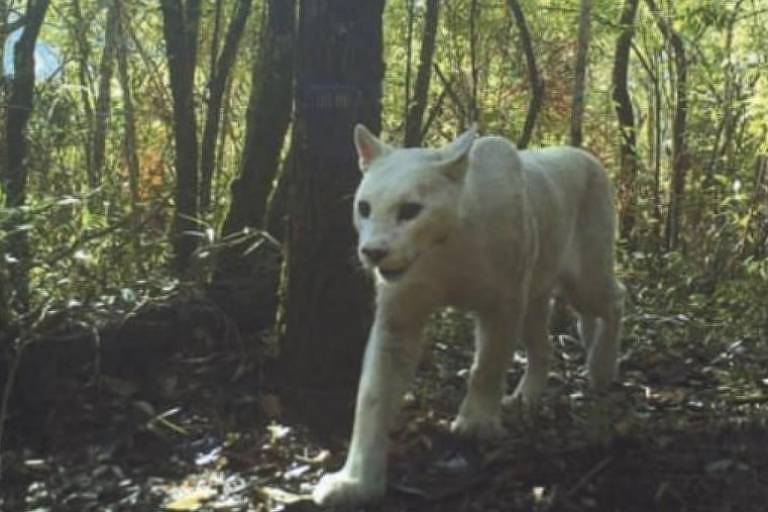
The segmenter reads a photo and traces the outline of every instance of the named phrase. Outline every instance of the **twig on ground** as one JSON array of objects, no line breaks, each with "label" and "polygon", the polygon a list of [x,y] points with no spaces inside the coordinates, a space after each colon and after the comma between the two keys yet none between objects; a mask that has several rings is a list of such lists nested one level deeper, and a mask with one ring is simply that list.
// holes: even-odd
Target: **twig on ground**
[{"label": "twig on ground", "polygon": [[592,480],[596,476],[606,468],[613,460],[613,458],[609,456],[602,460],[583,476],[565,495],[565,499],[570,499]]}]

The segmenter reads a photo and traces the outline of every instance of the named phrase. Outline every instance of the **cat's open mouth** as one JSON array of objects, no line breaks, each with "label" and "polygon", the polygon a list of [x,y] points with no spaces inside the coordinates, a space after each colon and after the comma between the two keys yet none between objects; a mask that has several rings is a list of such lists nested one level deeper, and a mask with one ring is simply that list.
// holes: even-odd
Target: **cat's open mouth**
[{"label": "cat's open mouth", "polygon": [[380,267],[377,268],[378,273],[384,281],[390,282],[394,282],[400,279],[407,271],[408,266],[397,269],[384,269]]}]

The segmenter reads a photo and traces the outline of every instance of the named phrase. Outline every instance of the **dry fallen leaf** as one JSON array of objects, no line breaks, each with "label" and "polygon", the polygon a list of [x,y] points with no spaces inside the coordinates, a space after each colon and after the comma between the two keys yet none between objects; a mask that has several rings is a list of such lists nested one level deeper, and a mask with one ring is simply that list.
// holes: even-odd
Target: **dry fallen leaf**
[{"label": "dry fallen leaf", "polygon": [[211,489],[201,488],[192,490],[187,494],[181,496],[165,506],[165,509],[169,511],[176,511],[178,512],[198,510],[204,502],[209,500],[216,495],[216,491]]},{"label": "dry fallen leaf", "polygon": [[297,494],[289,492],[279,488],[273,487],[266,486],[258,488],[257,492],[267,498],[283,504],[288,504],[288,505],[309,499],[310,495]]}]

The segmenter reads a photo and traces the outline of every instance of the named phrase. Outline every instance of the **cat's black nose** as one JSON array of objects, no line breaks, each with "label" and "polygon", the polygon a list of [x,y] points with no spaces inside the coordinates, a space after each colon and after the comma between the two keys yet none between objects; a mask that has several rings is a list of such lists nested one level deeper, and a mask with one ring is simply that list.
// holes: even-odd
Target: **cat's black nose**
[{"label": "cat's black nose", "polygon": [[361,249],[362,254],[372,263],[376,264],[385,258],[388,254],[388,250],[379,248],[367,248],[365,247]]}]

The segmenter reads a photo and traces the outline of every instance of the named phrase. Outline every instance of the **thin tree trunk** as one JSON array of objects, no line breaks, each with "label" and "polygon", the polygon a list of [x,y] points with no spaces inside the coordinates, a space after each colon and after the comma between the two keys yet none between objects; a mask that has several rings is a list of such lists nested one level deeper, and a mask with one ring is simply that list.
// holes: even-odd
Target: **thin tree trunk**
[{"label": "thin tree trunk", "polygon": [[8,25],[8,19],[9,9],[8,0],[0,0],[0,42],[3,42],[0,45],[0,94],[4,94],[5,67],[4,63],[5,51],[5,43],[9,34]]},{"label": "thin tree trunk", "polygon": [[628,72],[631,44],[634,33],[634,24],[639,0],[625,0],[619,23],[622,28],[616,44],[612,76],[612,97],[619,124],[619,128],[621,140],[620,149],[620,171],[618,183],[620,207],[620,236],[627,241],[631,239],[636,219],[636,192],[637,170],[636,145],[636,132],[634,120],[634,112],[628,90]]},{"label": "thin tree trunk", "polygon": [[409,148],[421,145],[422,141],[422,134],[423,118],[427,103],[435,45],[439,15],[440,0],[427,0],[424,24],[419,61],[413,95],[408,106],[406,119],[404,145]]},{"label": "thin tree trunk", "polygon": [[[278,328],[281,334],[282,366],[291,370],[284,375],[294,388],[353,389],[358,376],[364,346],[371,319],[369,282],[359,270],[353,259],[356,236],[351,222],[352,196],[361,176],[352,142],[353,126],[360,121],[378,134],[381,124],[381,96],[383,75],[382,18],[384,0],[302,0],[300,13],[296,94],[296,121],[292,131],[295,167],[292,171],[286,249]],[[328,33],[346,34],[344,38],[327,38]]]},{"label": "thin tree trunk", "polygon": [[682,215],[689,158],[687,146],[687,112],[688,108],[687,87],[687,60],[684,42],[655,4],[655,0],[645,0],[648,7],[656,19],[658,26],[666,41],[670,43],[673,49],[675,73],[675,109],[672,126],[672,180],[670,194],[669,214],[667,220],[667,229],[665,235],[668,251],[678,248],[680,227],[682,220]]},{"label": "thin tree trunk", "polygon": [[91,187],[97,187],[101,182],[104,170],[106,138],[110,113],[111,89],[111,83],[113,75],[115,49],[118,30],[118,8],[116,4],[121,0],[113,0],[108,7],[107,20],[105,31],[105,41],[101,59],[99,75],[99,84],[94,123],[93,150],[91,168]]},{"label": "thin tree trunk", "polygon": [[214,15],[213,28],[211,36],[209,62],[209,77],[208,81],[212,83],[216,68],[216,63],[219,50],[219,44],[223,3],[223,0],[215,0],[214,9],[213,7]]},{"label": "thin tree trunk", "polygon": [[220,56],[215,61],[209,84],[209,95],[207,113],[203,129],[200,170],[200,209],[204,212],[210,210],[212,185],[214,174],[217,142],[222,116],[222,101],[226,87],[251,8],[252,0],[239,0],[226,33],[225,40]]},{"label": "thin tree trunk", "polygon": [[247,226],[258,228],[264,227],[266,204],[279,164],[280,155],[290,120],[292,95],[294,47],[294,36],[296,5],[294,0],[270,0],[267,6],[268,18],[258,58],[254,63],[252,74],[252,83],[247,112],[246,131],[239,176],[232,184],[232,202],[222,230],[224,236],[241,230]]},{"label": "thin tree trunk", "polygon": [[85,119],[83,125],[86,127],[84,131],[84,146],[86,158],[86,173],[90,187],[98,187],[98,181],[94,175],[93,160],[94,151],[93,140],[93,129],[95,125],[94,110],[91,102],[92,82],[90,71],[91,49],[87,32],[90,23],[86,21],[83,15],[79,0],[72,0],[71,6],[72,10],[74,36],[77,46],[77,54],[79,89]]},{"label": "thin tree trunk", "polygon": [[[296,5],[295,0],[270,0],[266,7],[266,24],[262,31],[258,57],[253,61],[251,87],[246,120],[246,130],[238,178],[231,183],[232,201],[222,228],[222,237],[234,235],[247,227],[258,229],[265,228],[267,199],[280,164],[280,157],[290,120],[291,113]],[[261,251],[251,251],[253,239],[227,244],[217,256],[216,266],[209,294],[229,315],[236,319],[241,329],[250,330],[260,329],[273,322],[277,303],[276,293],[280,269],[279,254],[269,246],[263,246]]]},{"label": "thin tree trunk", "polygon": [[543,102],[544,92],[544,83],[539,74],[536,63],[531,36],[524,14],[517,0],[507,0],[508,5],[514,16],[516,24],[518,28],[528,71],[529,81],[531,92],[528,109],[522,133],[517,142],[518,148],[523,149],[527,147],[531,140],[537,117]]},{"label": "thin tree trunk", "polygon": [[653,74],[653,127],[653,145],[654,191],[653,193],[654,201],[655,235],[661,246],[661,233],[663,217],[662,207],[661,178],[662,128],[662,96],[659,73],[660,71],[660,56],[658,53],[652,58]]},{"label": "thin tree trunk", "polygon": [[[119,78],[122,94],[124,125],[124,134],[123,151],[128,172],[130,195],[134,248],[138,250],[140,233],[138,233],[140,192],[139,187],[139,163],[137,146],[135,112],[130,81],[127,50],[126,46],[128,32],[125,28],[128,22],[127,13],[123,11],[122,0],[114,0],[113,7],[115,11],[117,40],[116,51]],[[141,259],[137,257],[137,262],[141,266]]]},{"label": "thin tree trunk", "polygon": [[[28,0],[25,15],[24,29],[14,48],[14,74],[10,85],[11,89],[6,114],[6,134],[7,140],[5,173],[1,176],[5,194],[5,207],[17,209],[26,203],[26,190],[28,171],[26,126],[33,109],[35,80],[35,62],[34,51],[42,23],[49,5],[49,0]],[[27,307],[29,296],[28,270],[29,264],[29,248],[26,230],[17,230],[13,228],[24,222],[21,211],[11,218],[5,230],[9,233],[3,245],[6,261],[15,260],[14,264],[9,266],[10,281],[16,293],[8,305],[14,309],[22,310]]]},{"label": "thin tree trunk", "polygon": [[275,185],[268,199],[265,223],[265,229],[276,239],[281,242],[285,241],[286,224],[288,217],[287,211],[288,205],[288,193],[291,187],[290,171],[295,167],[294,163],[293,148],[289,149],[280,173],[275,178]]},{"label": "thin tree trunk", "polygon": [[411,99],[411,82],[412,64],[413,42],[414,8],[415,10],[414,0],[406,0],[407,18],[406,51],[406,59],[404,87],[404,119],[407,120],[409,107]]},{"label": "thin tree trunk", "polygon": [[175,208],[172,232],[174,252],[174,268],[178,276],[185,274],[189,268],[192,256],[196,248],[198,237],[189,233],[199,231],[199,226],[195,221],[198,217],[198,147],[194,98],[194,74],[196,63],[200,14],[200,0],[162,0],[163,28],[173,100],[176,180],[175,195]]},{"label": "thin tree trunk", "polygon": [[433,68],[438,78],[442,84],[447,97],[451,99],[451,103],[455,114],[459,121],[459,127],[460,131],[466,128],[466,122],[469,117],[465,107],[464,103],[458,93],[454,89],[454,79],[449,80],[447,79],[437,63],[433,63]]},{"label": "thin tree trunk", "polygon": [[768,244],[768,155],[764,154],[758,154],[756,160],[754,201],[753,212],[754,210],[755,228],[756,232],[754,237],[753,256],[756,261],[765,257]]},{"label": "thin tree trunk", "polygon": [[[227,151],[227,142],[234,137],[233,126],[239,125],[240,116],[240,112],[235,112],[236,116],[236,122],[232,124],[233,109],[228,107],[223,109],[222,113],[221,128],[221,136],[217,143],[218,147],[216,155],[214,170],[214,176],[224,168]],[[228,191],[229,183],[224,184],[220,179],[211,190],[211,198],[220,197]],[[223,105],[231,106],[233,86],[233,81],[228,79],[225,89],[223,100]]]},{"label": "thin tree trunk", "polygon": [[582,144],[582,128],[585,100],[586,78],[586,74],[588,59],[588,52],[590,41],[590,29],[592,0],[582,0],[581,5],[579,21],[578,37],[576,61],[575,67],[570,131],[571,137],[571,145],[579,148]]},{"label": "thin tree trunk", "polygon": [[[6,76],[5,65],[5,43],[10,32],[9,22],[8,24],[9,6],[7,0],[0,0],[0,105],[7,104],[8,85]],[[5,122],[0,122],[0,161],[3,165],[0,169],[0,180],[4,173],[4,167],[6,163],[6,145]],[[5,296],[0,288],[0,301],[5,301]],[[0,287],[2,283],[2,275],[0,275]],[[0,304],[0,316],[3,307]],[[0,321],[0,330],[3,325]]]},{"label": "thin tree trunk", "polygon": [[[582,127],[585,98],[587,60],[590,37],[591,0],[582,0],[580,10],[576,58],[570,124],[570,144],[575,147],[580,147],[582,143]],[[555,299],[550,313],[550,326],[554,332],[567,333],[572,331],[574,318],[570,313],[564,298],[558,295]]]},{"label": "thin tree trunk", "polygon": [[[734,5],[726,24],[726,35],[724,52],[726,56],[723,74],[723,95],[721,99],[722,111],[720,116],[716,133],[703,184],[703,188],[706,193],[716,197],[716,193],[713,189],[716,182],[715,178],[719,165],[728,145],[733,142],[727,133],[732,123],[734,108],[734,92],[736,77],[734,70],[733,53],[733,42],[734,30],[741,0],[737,0]],[[713,197],[716,201],[720,198]],[[723,141],[721,149],[721,140]]]},{"label": "thin tree trunk", "polygon": [[684,44],[679,35],[672,31],[670,34],[675,53],[675,63],[677,79],[675,112],[673,119],[673,150],[672,161],[673,173],[668,235],[668,247],[671,251],[679,246],[679,235],[684,207],[686,182],[689,165],[689,158],[687,146],[687,112],[688,108],[687,91],[687,62]]},{"label": "thin tree trunk", "polygon": [[477,21],[479,9],[478,0],[471,0],[469,18],[469,26],[470,32],[469,36],[470,50],[471,93],[470,98],[470,123],[476,122],[479,118],[478,95],[478,79],[479,73],[477,63]]}]

